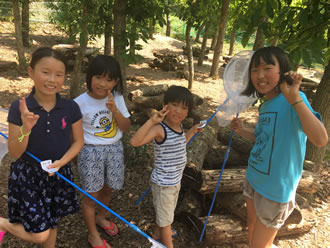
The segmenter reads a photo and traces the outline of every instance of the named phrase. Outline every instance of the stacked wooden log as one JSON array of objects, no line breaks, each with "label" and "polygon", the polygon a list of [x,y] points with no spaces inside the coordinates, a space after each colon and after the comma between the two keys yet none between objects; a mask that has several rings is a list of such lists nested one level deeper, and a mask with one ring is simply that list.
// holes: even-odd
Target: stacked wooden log
[{"label": "stacked wooden log", "polygon": [[[75,59],[78,53],[79,45],[75,44],[76,45],[68,44],[57,44],[59,45],[54,45],[52,48],[61,52],[65,57],[67,61],[69,71],[73,69]],[[85,52],[85,56],[82,63],[83,69],[85,70],[90,62],[99,51],[101,49],[94,47],[87,47]]]},{"label": "stacked wooden log", "polygon": [[148,65],[152,68],[159,69],[161,69],[165,71],[172,71],[183,70],[184,66],[184,58],[182,55],[178,55],[173,53],[167,52],[154,52],[153,54],[156,58]]}]

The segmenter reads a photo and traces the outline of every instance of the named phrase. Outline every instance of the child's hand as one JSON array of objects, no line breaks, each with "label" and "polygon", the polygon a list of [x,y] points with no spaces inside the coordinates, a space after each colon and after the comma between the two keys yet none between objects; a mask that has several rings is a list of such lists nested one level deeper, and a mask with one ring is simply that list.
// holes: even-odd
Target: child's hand
[{"label": "child's hand", "polygon": [[[55,168],[58,172],[59,170],[62,166],[60,161],[58,160],[54,161],[50,166],[49,164],[48,169]],[[56,173],[54,172],[50,173],[48,173],[50,177],[51,176],[52,176]]]},{"label": "child's hand", "polygon": [[293,81],[292,85],[288,85],[287,82],[283,82],[280,86],[281,91],[289,103],[292,104],[296,102],[301,100],[301,96],[299,94],[299,88],[301,84],[302,80],[302,75],[296,72],[290,71],[285,74],[291,77]]},{"label": "child's hand", "polygon": [[240,134],[241,131],[245,128],[243,123],[241,119],[240,121],[240,119],[235,117],[231,122],[230,126],[233,131],[238,134]]},{"label": "child's hand", "polygon": [[206,123],[197,123],[199,124],[195,124],[192,128],[193,133],[196,134],[198,132],[203,132],[206,125],[204,124]]},{"label": "child's hand", "polygon": [[166,105],[161,109],[163,110],[161,110],[156,113],[151,117],[151,121],[156,124],[157,122],[157,124],[163,121],[169,111],[168,109],[167,111],[167,105]]},{"label": "child's hand", "polygon": [[116,104],[114,100],[114,98],[110,90],[107,91],[108,97],[108,99],[106,103],[107,108],[113,113],[114,113],[118,110]]},{"label": "child's hand", "polygon": [[27,107],[25,98],[23,97],[19,102],[19,109],[21,113],[21,118],[24,128],[24,133],[28,133],[33,127],[37,122],[38,118],[39,120],[39,115],[37,115],[32,112],[31,113]]}]

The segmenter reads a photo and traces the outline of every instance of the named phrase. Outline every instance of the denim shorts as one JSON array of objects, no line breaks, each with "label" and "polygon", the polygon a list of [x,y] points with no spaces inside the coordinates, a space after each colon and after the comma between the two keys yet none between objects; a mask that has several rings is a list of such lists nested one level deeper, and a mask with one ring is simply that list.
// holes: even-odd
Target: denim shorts
[{"label": "denim shorts", "polygon": [[260,221],[267,227],[272,228],[278,230],[282,227],[287,219],[294,209],[295,205],[295,197],[287,203],[281,203],[273,201],[263,197],[252,188],[247,179],[244,180],[243,187],[243,195],[249,198],[249,199],[253,200],[254,206],[256,210],[256,214]]},{"label": "denim shorts", "polygon": [[160,227],[165,227],[173,223],[174,219],[174,213],[177,203],[179,192],[182,184],[178,184],[174,186],[160,186],[154,183],[151,183],[151,186],[153,198],[153,203],[155,211],[156,219],[156,224]]},{"label": "denim shorts", "polygon": [[124,175],[125,167],[124,163],[123,146],[121,141],[119,141],[114,144],[106,145],[91,145],[87,144],[83,147],[78,156],[78,168],[83,189],[88,193],[92,193],[100,191],[104,187],[104,183],[114,190],[118,190],[122,188],[124,183]]}]

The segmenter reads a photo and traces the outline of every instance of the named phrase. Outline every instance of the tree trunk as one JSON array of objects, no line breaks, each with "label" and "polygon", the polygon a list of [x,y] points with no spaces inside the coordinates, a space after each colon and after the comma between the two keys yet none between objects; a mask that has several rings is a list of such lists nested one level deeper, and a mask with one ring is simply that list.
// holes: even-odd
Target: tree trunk
[{"label": "tree trunk", "polygon": [[167,14],[166,15],[166,36],[169,37],[170,37],[171,31],[171,26],[170,17],[169,13]]},{"label": "tree trunk", "polygon": [[235,40],[235,32],[234,29],[231,33],[230,47],[229,50],[228,56],[232,56],[234,48]]},{"label": "tree trunk", "polygon": [[[312,106],[315,111],[319,112],[322,116],[322,120],[326,128],[328,134],[330,134],[330,93],[329,95],[330,89],[330,61],[328,61],[328,65],[325,68],[323,76],[317,89],[317,91],[312,101]],[[325,155],[326,147],[318,148],[308,141],[307,142],[307,146],[306,159],[316,162],[323,161]]]},{"label": "tree trunk", "polygon": [[192,88],[194,76],[194,72],[193,55],[191,42],[190,33],[191,28],[191,24],[188,20],[188,22],[186,26],[186,45],[188,60],[188,74],[189,72],[188,79],[188,89],[190,89],[191,91]]},{"label": "tree trunk", "polygon": [[105,24],[104,37],[105,35],[104,50],[104,55],[111,55],[111,48],[112,44],[111,42],[112,30],[112,26],[111,22],[106,22]]},{"label": "tree trunk", "polygon": [[136,42],[135,38],[133,34],[136,34],[137,29],[136,24],[134,20],[132,20],[130,33],[131,35],[129,39],[129,46],[130,56],[133,57],[135,56],[135,46]]},{"label": "tree trunk", "polygon": [[22,5],[22,33],[23,43],[24,47],[28,47],[30,46],[29,39],[29,0],[23,0]]},{"label": "tree trunk", "polygon": [[221,15],[219,26],[219,34],[217,39],[217,43],[215,49],[213,58],[212,65],[210,73],[210,77],[214,77],[217,78],[219,77],[218,70],[220,56],[222,52],[224,40],[225,31],[226,27],[228,13],[229,5],[230,0],[223,0],[222,2]]},{"label": "tree trunk", "polygon": [[88,18],[88,8],[86,2],[84,2],[82,8],[82,14],[80,26],[81,29],[80,34],[80,44],[77,55],[74,62],[74,67],[73,72],[72,81],[70,89],[70,94],[71,100],[79,95],[79,90],[78,90],[81,84],[81,68],[82,62],[84,57],[88,42],[88,30],[87,26],[88,26],[87,22]]},{"label": "tree trunk", "polygon": [[258,50],[256,49],[260,48],[264,47],[264,36],[262,28],[262,24],[266,22],[266,17],[262,16],[260,20],[260,25],[259,25],[257,30],[255,42],[253,48],[253,50]]},{"label": "tree trunk", "polygon": [[202,43],[201,50],[198,61],[198,66],[202,66],[203,64],[204,56],[206,48],[208,36],[210,24],[208,21],[205,26],[205,30]]},{"label": "tree trunk", "polygon": [[27,66],[25,57],[23,44],[22,37],[21,25],[20,18],[19,6],[19,2],[18,0],[14,0],[12,1],[13,5],[13,11],[15,28],[16,44],[18,56],[18,60],[20,69],[26,71],[26,66]]},{"label": "tree trunk", "polygon": [[126,65],[122,59],[120,57],[126,53],[125,39],[126,19],[126,15],[128,3],[128,0],[115,0],[113,9],[114,21],[114,56],[119,62],[121,67],[122,77],[124,92],[124,97],[127,98],[127,94],[126,73]]},{"label": "tree trunk", "polygon": [[128,0],[115,0],[114,3],[113,7],[114,23],[114,56],[119,62],[121,67],[124,92],[124,97],[127,98],[127,94],[126,73],[126,66],[124,62],[122,61],[121,56],[125,54],[126,53],[125,40],[126,18],[126,14],[128,5]]},{"label": "tree trunk", "polygon": [[201,26],[199,28],[195,38],[195,42],[201,43],[200,42],[199,40],[200,36],[200,35],[202,31],[205,26],[206,23],[204,21]]}]

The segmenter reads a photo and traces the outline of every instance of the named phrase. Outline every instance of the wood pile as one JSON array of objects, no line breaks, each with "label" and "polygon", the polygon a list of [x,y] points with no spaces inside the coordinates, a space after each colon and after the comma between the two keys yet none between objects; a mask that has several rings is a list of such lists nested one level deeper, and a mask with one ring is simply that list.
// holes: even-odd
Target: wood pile
[{"label": "wood pile", "polygon": [[[68,66],[68,70],[72,70],[73,68],[75,59],[78,53],[79,45],[75,44],[76,45],[66,44],[57,44],[59,45],[54,45],[52,48],[61,52],[65,57],[67,61]],[[85,53],[85,58],[83,59],[82,66],[85,71],[87,67],[88,67],[88,65],[94,57],[99,51],[101,49],[94,47],[87,47]]]},{"label": "wood pile", "polygon": [[152,68],[159,69],[161,69],[165,71],[172,71],[183,70],[184,66],[184,57],[181,55],[174,54],[169,52],[162,52],[164,53],[158,52],[154,52],[153,54],[156,58],[148,65]]}]

